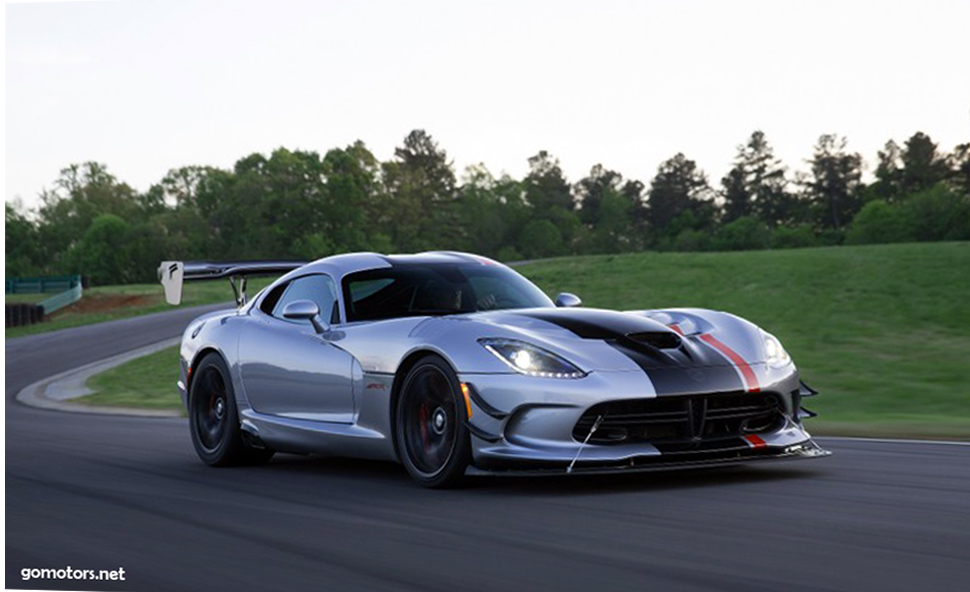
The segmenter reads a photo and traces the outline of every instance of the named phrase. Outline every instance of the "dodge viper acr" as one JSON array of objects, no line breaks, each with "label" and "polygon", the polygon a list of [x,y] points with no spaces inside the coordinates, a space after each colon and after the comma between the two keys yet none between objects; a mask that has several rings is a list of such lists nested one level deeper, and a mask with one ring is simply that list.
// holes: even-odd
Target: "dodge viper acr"
[{"label": "dodge viper acr", "polygon": [[[170,303],[180,302],[183,281],[230,278],[237,296],[238,309],[201,316],[188,325],[181,341],[179,390],[188,413],[192,443],[201,459],[211,465],[265,463],[275,452],[320,454],[399,461],[422,486],[441,487],[456,484],[468,470],[556,472],[620,471],[826,456],[803,427],[803,398],[817,394],[800,380],[797,369],[777,338],[744,319],[724,312],[696,309],[617,311],[583,308],[578,297],[561,293],[555,302],[524,277],[491,259],[463,253],[437,252],[412,255],[344,254],[307,263],[273,262],[229,263],[163,262],[158,272]],[[244,283],[249,275],[287,272],[247,302]]]}]

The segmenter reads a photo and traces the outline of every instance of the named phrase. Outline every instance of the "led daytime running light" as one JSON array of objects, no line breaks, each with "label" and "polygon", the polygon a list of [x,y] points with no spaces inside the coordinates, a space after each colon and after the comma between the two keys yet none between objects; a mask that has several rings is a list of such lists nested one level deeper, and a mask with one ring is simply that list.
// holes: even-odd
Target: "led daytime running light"
[{"label": "led daytime running light", "polygon": [[527,343],[514,340],[496,339],[484,339],[479,341],[482,346],[508,366],[518,373],[537,377],[571,379],[581,378],[587,375],[574,365],[557,355]]}]

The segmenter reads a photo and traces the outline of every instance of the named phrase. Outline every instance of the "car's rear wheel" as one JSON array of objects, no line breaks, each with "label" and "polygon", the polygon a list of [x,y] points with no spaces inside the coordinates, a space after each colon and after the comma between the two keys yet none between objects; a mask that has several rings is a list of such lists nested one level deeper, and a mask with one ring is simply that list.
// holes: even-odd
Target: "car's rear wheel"
[{"label": "car's rear wheel", "polygon": [[255,448],[244,441],[239,422],[233,389],[228,368],[221,356],[213,352],[206,355],[195,368],[190,386],[188,412],[192,442],[200,459],[212,466],[227,466],[261,464],[267,462],[274,454],[273,450],[265,448]]},{"label": "car's rear wheel", "polygon": [[437,356],[429,355],[418,361],[410,370],[404,379],[396,409],[395,435],[399,454],[404,465],[413,479],[423,486],[434,488],[450,487],[458,484],[470,462],[471,450],[468,429],[465,420],[467,412],[457,377],[447,362]]}]

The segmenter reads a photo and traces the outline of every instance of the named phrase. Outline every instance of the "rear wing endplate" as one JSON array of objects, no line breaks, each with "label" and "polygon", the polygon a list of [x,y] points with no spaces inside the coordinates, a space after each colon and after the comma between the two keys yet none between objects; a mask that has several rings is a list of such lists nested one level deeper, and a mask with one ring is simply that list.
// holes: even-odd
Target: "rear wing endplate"
[{"label": "rear wing endplate", "polygon": [[158,269],[158,277],[164,289],[166,301],[173,306],[181,303],[183,281],[215,280],[228,277],[233,290],[238,307],[246,304],[246,278],[250,276],[282,274],[306,265],[306,262],[289,261],[261,261],[237,262],[163,261]]}]

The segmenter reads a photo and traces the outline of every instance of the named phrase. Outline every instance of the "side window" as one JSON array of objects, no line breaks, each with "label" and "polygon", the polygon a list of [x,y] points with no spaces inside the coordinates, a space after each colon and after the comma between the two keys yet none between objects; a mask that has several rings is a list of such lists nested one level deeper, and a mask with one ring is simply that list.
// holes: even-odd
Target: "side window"
[{"label": "side window", "polygon": [[274,317],[282,318],[283,310],[289,303],[300,300],[309,300],[315,302],[319,308],[321,317],[328,319],[330,323],[339,323],[339,317],[335,284],[329,276],[320,274],[301,277],[291,281],[276,303],[272,313]]},{"label": "side window", "polygon": [[277,303],[278,303],[283,293],[289,285],[289,282],[274,287],[265,297],[260,304],[260,310],[268,315],[272,315]]}]

